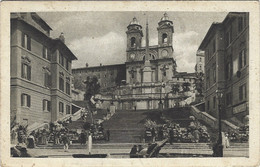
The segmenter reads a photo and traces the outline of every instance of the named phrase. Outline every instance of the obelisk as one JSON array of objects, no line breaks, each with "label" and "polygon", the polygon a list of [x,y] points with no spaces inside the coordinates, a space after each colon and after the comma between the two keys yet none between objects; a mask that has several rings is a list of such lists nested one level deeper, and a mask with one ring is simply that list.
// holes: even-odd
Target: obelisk
[{"label": "obelisk", "polygon": [[146,48],[145,59],[143,73],[143,82],[146,83],[152,82],[152,71],[150,62],[149,47],[149,34],[148,21],[147,19],[146,26]]}]

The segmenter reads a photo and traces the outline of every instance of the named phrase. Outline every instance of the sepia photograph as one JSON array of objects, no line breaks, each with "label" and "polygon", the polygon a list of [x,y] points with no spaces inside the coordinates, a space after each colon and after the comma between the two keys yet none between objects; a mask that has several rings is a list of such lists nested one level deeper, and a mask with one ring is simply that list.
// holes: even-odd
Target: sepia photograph
[{"label": "sepia photograph", "polygon": [[14,145],[11,149],[11,156],[52,157],[102,157],[139,158],[162,157],[206,157],[241,156],[248,157],[249,120],[248,113],[249,49],[249,14],[244,12],[212,13],[186,12],[68,12],[40,13],[31,12],[27,13],[11,13],[11,141]]},{"label": "sepia photograph", "polygon": [[68,158],[86,160],[99,158],[116,160],[153,159],[167,159],[172,160],[180,158],[203,159],[218,158],[244,158],[244,162],[250,158],[250,144],[252,125],[251,113],[256,107],[251,108],[252,91],[251,74],[252,54],[250,32],[252,13],[244,10],[202,11],[148,10],[121,10],[109,11],[103,10],[93,11],[89,10],[69,11],[41,11],[10,11],[9,16],[9,25],[10,45],[8,58],[10,74],[9,90],[10,94],[9,104],[8,133],[9,158],[20,159],[45,158],[40,160],[55,158]]}]

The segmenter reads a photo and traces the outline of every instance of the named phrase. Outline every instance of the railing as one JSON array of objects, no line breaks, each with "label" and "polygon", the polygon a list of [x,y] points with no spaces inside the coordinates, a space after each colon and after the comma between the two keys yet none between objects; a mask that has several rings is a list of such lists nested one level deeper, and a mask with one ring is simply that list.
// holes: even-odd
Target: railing
[{"label": "railing", "polygon": [[[205,121],[206,123],[214,129],[216,129],[218,124],[218,120],[209,114],[205,112],[200,111],[199,109],[194,106],[191,106],[191,111],[193,116],[194,115],[197,119]],[[226,120],[223,120],[221,121],[223,129],[226,130],[230,129],[232,130],[236,130],[240,127],[238,127]]]}]

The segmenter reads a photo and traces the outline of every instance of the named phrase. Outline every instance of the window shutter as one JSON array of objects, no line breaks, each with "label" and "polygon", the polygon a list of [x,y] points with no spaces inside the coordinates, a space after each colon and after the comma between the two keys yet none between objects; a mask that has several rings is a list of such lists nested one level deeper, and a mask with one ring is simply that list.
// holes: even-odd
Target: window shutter
[{"label": "window shutter", "polygon": [[31,99],[29,95],[27,95],[27,106],[30,107],[31,105]]},{"label": "window shutter", "polygon": [[46,110],[49,111],[49,101],[47,100],[45,102],[46,104],[46,108],[47,106]]},{"label": "window shutter", "polygon": [[47,58],[50,62],[51,60],[51,54],[48,48],[47,51]]},{"label": "window shutter", "polygon": [[24,94],[21,94],[21,106],[24,106]]},{"label": "window shutter", "polygon": [[48,87],[48,73],[46,71],[44,74],[44,86],[47,87]]},{"label": "window shutter", "polygon": [[27,40],[27,49],[30,50],[31,50],[31,39],[28,35]]},{"label": "window shutter", "polygon": [[48,86],[50,89],[51,85],[51,74],[48,74]]},{"label": "window shutter", "polygon": [[22,47],[25,47],[25,35],[26,34],[22,33],[22,37],[21,42]]},{"label": "window shutter", "polygon": [[31,66],[27,66],[28,67],[27,70],[28,68],[27,76],[28,74],[27,79],[30,80],[31,80]]},{"label": "window shutter", "polygon": [[45,108],[45,100],[43,100],[42,103],[42,109],[44,112]]},{"label": "window shutter", "polygon": [[21,77],[24,78],[25,77],[24,74],[24,64],[22,62],[21,67]]}]

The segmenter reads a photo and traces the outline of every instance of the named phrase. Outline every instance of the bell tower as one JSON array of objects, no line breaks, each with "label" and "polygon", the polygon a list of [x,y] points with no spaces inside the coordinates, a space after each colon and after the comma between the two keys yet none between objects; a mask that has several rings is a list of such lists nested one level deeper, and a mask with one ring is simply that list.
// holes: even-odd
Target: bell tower
[{"label": "bell tower", "polygon": [[127,38],[127,51],[139,49],[137,48],[141,48],[141,43],[143,35],[142,28],[142,26],[141,26],[135,16],[133,19],[127,27],[127,32],[126,30]]},{"label": "bell tower", "polygon": [[172,46],[172,36],[174,32],[173,23],[174,22],[170,21],[167,13],[164,13],[164,15],[161,19],[158,24],[157,31],[158,29],[158,43],[159,47],[168,46]]},{"label": "bell tower", "polygon": [[159,59],[171,58],[173,57],[173,53],[172,38],[174,32],[173,23],[174,22],[170,21],[167,13],[164,13],[163,17],[160,20],[158,24],[157,31],[158,29],[158,47],[159,47],[158,51]]}]

